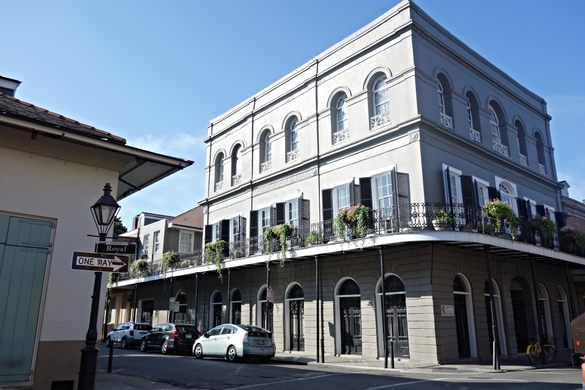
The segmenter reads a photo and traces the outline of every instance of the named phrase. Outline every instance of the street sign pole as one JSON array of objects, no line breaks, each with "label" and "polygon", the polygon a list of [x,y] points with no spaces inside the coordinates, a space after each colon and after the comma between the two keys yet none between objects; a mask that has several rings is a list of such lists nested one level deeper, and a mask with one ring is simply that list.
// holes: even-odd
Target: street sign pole
[{"label": "street sign pole", "polygon": [[97,363],[98,351],[96,347],[97,337],[97,318],[99,307],[99,300],[101,293],[102,272],[95,272],[94,284],[90,317],[89,326],[86,335],[86,343],[85,348],[81,351],[82,353],[78,387],[79,390],[93,390],[95,387],[95,380]]}]

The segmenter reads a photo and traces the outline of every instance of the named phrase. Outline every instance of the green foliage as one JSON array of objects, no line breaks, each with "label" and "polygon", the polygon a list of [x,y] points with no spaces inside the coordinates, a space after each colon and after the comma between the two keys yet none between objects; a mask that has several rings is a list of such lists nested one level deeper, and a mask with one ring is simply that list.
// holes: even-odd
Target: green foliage
[{"label": "green foliage", "polygon": [[341,209],[335,218],[334,225],[335,232],[338,238],[344,238],[345,236],[346,229],[349,229],[350,233],[356,237],[361,238],[366,237],[371,217],[371,210],[369,207],[359,204],[342,209]]},{"label": "green foliage", "polygon": [[119,217],[115,217],[114,221],[113,232],[114,237],[117,237],[122,234],[127,232],[128,230],[123,224],[120,218]]},{"label": "green foliage", "polygon": [[149,265],[148,261],[144,260],[140,259],[142,260],[137,260],[133,262],[130,268],[131,274],[139,276],[142,276],[148,273],[149,269]]},{"label": "green foliage", "polygon": [[180,257],[178,253],[173,251],[169,251],[164,253],[162,259],[162,268],[165,273],[169,268],[172,269],[177,267],[180,263]]},{"label": "green foliage", "polygon": [[581,233],[578,233],[576,236],[576,241],[577,253],[581,256],[585,256],[585,234]]},{"label": "green foliage", "polygon": [[223,260],[223,252],[227,245],[226,241],[222,240],[216,240],[206,244],[204,248],[204,258],[205,262],[210,263],[215,263],[217,273],[220,279],[222,279],[222,269],[221,264]]},{"label": "green foliage", "polygon": [[288,248],[288,240],[291,236],[293,232],[293,228],[292,225],[286,223],[275,226],[267,227],[263,233],[264,245],[264,253],[271,253],[271,245],[272,239],[278,239],[280,244],[281,252],[281,259],[280,263],[283,267],[286,259],[286,252]]},{"label": "green foliage", "polygon": [[453,217],[443,208],[437,213],[436,214],[434,220],[437,221],[442,224],[447,225],[451,225],[453,222]]},{"label": "green foliage", "polygon": [[503,232],[504,224],[507,223],[511,230],[513,236],[515,236],[517,229],[519,225],[519,219],[515,214],[512,208],[505,202],[496,199],[488,202],[484,204],[483,209],[488,217],[492,218],[495,223],[495,232],[499,233]]},{"label": "green foliage", "polygon": [[108,284],[110,287],[118,282],[120,278],[120,275],[121,274],[112,272],[109,276],[108,279]]},{"label": "green foliage", "polygon": [[540,231],[542,235],[545,240],[549,240],[553,235],[556,229],[556,224],[552,221],[549,219],[545,217],[534,218],[534,222],[537,227]]},{"label": "green foliage", "polygon": [[319,231],[313,230],[309,232],[305,238],[305,245],[307,246],[315,244],[318,244],[322,242],[322,237]]}]

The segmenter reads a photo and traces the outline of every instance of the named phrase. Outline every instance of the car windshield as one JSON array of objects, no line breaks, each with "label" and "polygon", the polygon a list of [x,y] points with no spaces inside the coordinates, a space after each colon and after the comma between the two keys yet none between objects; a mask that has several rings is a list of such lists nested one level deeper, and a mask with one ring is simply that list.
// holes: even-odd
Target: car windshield
[{"label": "car windshield", "polygon": [[247,331],[249,336],[252,337],[270,338],[271,337],[271,333],[261,328],[253,326],[243,325],[237,325],[239,326],[246,331]]},{"label": "car windshield", "polygon": [[135,324],[134,327],[135,330],[150,331],[152,327],[150,325],[146,324]]}]

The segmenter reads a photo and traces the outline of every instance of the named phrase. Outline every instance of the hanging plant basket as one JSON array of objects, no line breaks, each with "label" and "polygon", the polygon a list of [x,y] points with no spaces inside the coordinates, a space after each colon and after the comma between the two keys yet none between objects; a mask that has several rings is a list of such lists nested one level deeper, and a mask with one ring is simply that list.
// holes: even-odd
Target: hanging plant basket
[{"label": "hanging plant basket", "polygon": [[264,244],[264,253],[272,253],[272,243],[274,239],[278,240],[280,246],[281,254],[280,265],[283,266],[286,259],[286,254],[288,247],[288,239],[292,236],[293,230],[293,226],[289,224],[280,224],[280,225],[268,227],[265,230],[263,234]]},{"label": "hanging plant basket", "polygon": [[225,249],[227,245],[226,241],[222,240],[216,240],[206,244],[204,248],[204,259],[206,263],[214,263],[216,267],[216,272],[218,273],[218,277],[222,280],[222,270],[223,254]]}]

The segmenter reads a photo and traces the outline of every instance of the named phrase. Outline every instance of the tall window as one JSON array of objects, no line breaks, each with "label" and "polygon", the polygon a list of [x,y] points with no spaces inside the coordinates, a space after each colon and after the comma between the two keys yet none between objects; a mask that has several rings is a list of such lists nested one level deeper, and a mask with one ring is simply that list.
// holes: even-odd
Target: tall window
[{"label": "tall window", "polygon": [[525,132],[524,128],[522,124],[518,119],[515,123],[515,127],[517,128],[518,139],[518,143],[520,155],[520,161],[521,165],[526,166],[528,166],[527,154],[526,139]]},{"label": "tall window", "polygon": [[241,171],[242,173],[241,164],[241,145],[236,145],[232,153],[231,165],[232,185],[234,186],[240,184],[241,180]]},{"label": "tall window", "polygon": [[479,179],[475,178],[475,185],[477,193],[477,198],[479,207],[482,208],[485,203],[489,201],[489,183]]},{"label": "tall window", "polygon": [[349,139],[349,132],[347,122],[348,122],[346,108],[346,98],[347,98],[345,94],[340,94],[338,98],[335,101],[333,109],[333,113],[332,117],[333,119],[332,128],[333,144],[335,144]]},{"label": "tall window", "polygon": [[441,123],[446,127],[452,129],[453,127],[452,99],[451,94],[451,89],[447,79],[442,73],[437,76],[437,89],[438,99],[440,118]]},{"label": "tall window", "polygon": [[390,218],[392,214],[393,201],[393,193],[392,176],[390,172],[388,172],[374,177],[373,198],[373,207],[378,210],[378,214],[383,218]]},{"label": "tall window", "polygon": [[479,108],[476,97],[472,92],[468,91],[466,94],[466,105],[468,121],[469,128],[470,134],[470,138],[474,141],[481,143],[481,138],[479,112]]},{"label": "tall window", "polygon": [[299,146],[298,133],[298,121],[297,117],[291,117],[288,122],[286,132],[287,134],[287,150],[286,161],[295,161],[298,157]]},{"label": "tall window", "polygon": [[492,105],[488,105],[488,109],[490,116],[490,127],[491,133],[494,139],[496,139],[499,143],[500,139],[499,120],[499,119]]},{"label": "tall window", "polygon": [[223,185],[224,169],[224,157],[223,153],[219,153],[216,158],[215,163],[215,191],[217,191],[221,189]]},{"label": "tall window", "polygon": [[267,228],[271,226],[272,222],[271,216],[272,208],[268,207],[258,211],[258,219],[257,223],[258,229],[258,238],[259,248],[263,253],[264,245],[264,240],[263,236],[264,232]]},{"label": "tall window", "polygon": [[371,120],[371,129],[373,129],[383,125],[390,121],[389,111],[390,107],[388,88],[386,76],[379,76],[373,84],[372,92],[373,108],[373,114]]},{"label": "tall window", "polygon": [[545,156],[544,151],[544,145],[541,134],[538,132],[535,133],[536,143],[537,153],[539,168],[539,172],[543,174],[546,174]]},{"label": "tall window", "polygon": [[160,248],[160,231],[155,231],[153,235],[154,247],[154,253],[158,253]]},{"label": "tall window", "polygon": [[447,201],[450,205],[454,207],[463,203],[462,190],[461,179],[462,171],[449,166],[443,165],[444,177],[446,182],[445,191],[445,197]]},{"label": "tall window", "polygon": [[299,228],[299,203],[298,199],[294,199],[296,200],[289,201],[285,203],[285,213],[286,213],[285,217],[286,223],[290,224],[291,225],[295,228]]},{"label": "tall window", "polygon": [[190,231],[181,231],[179,239],[179,253],[189,253],[193,251],[194,241],[194,233]]},{"label": "tall window", "polygon": [[231,243],[235,243],[239,241],[240,239],[240,227],[241,229],[240,223],[240,219],[238,218],[232,218],[230,221],[230,241]]},{"label": "tall window", "polygon": [[270,132],[269,130],[265,130],[261,137],[260,142],[260,172],[268,171],[271,167],[271,162],[272,154],[271,147]]},{"label": "tall window", "polygon": [[517,194],[515,186],[510,183],[506,181],[501,181],[498,186],[498,190],[500,191],[500,196],[502,201],[508,204],[517,215],[517,204],[516,200]]},{"label": "tall window", "polygon": [[508,141],[506,131],[506,126],[501,108],[494,101],[488,105],[488,109],[490,117],[490,128],[492,136],[492,146],[493,150],[507,157],[509,156]]},{"label": "tall window", "polygon": [[142,255],[141,257],[149,259],[149,246],[150,245],[149,240],[150,239],[149,234],[145,234],[143,240]]},{"label": "tall window", "polygon": [[351,189],[349,183],[341,186],[337,187],[332,190],[333,204],[334,218],[340,210],[347,207],[351,206]]}]

